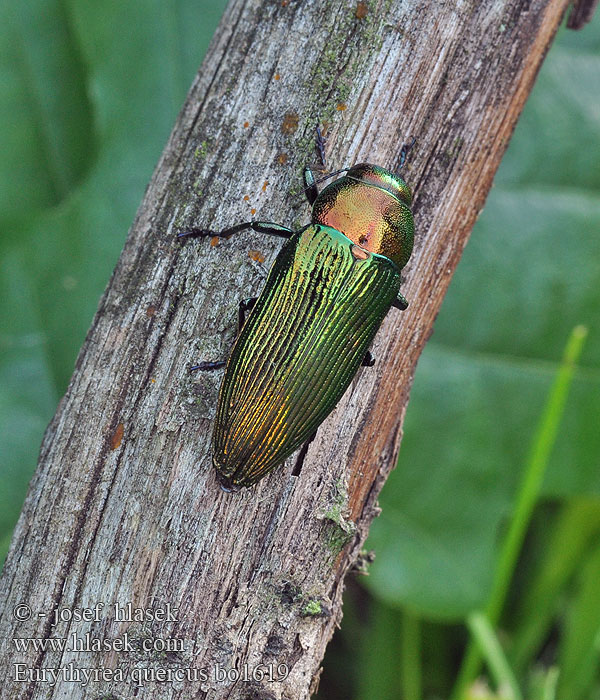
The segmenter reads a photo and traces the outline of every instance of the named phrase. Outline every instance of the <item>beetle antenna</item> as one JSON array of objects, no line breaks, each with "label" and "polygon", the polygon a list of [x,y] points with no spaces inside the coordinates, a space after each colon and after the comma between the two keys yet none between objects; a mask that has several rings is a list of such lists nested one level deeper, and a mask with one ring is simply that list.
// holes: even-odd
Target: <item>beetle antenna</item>
[{"label": "beetle antenna", "polygon": [[416,138],[413,136],[411,143],[404,143],[401,148],[400,157],[400,163],[398,167],[398,171],[400,171],[404,165],[406,161],[408,153],[413,147],[416,142]]},{"label": "beetle antenna", "polygon": [[[345,172],[351,168],[347,167],[329,173],[326,175],[316,180],[315,180],[313,184],[318,184],[332,177],[342,173]],[[309,188],[304,188],[307,189]]]},{"label": "beetle antenna", "polygon": [[315,185],[320,183],[332,177],[347,171],[353,166],[343,168],[339,170],[331,172],[324,176],[316,180],[310,185],[309,185],[302,190],[304,193],[311,189]]}]

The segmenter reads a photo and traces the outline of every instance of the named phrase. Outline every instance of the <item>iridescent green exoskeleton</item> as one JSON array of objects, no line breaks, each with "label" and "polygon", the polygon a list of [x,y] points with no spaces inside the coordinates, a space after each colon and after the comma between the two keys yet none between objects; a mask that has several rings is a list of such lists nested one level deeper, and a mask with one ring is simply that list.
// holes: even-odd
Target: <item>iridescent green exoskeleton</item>
[{"label": "iridescent green exoskeleton", "polygon": [[[305,169],[306,192],[312,207],[312,223],[295,232],[282,226],[265,222],[248,222],[219,232],[196,229],[181,235],[227,236],[247,228],[289,239],[270,270],[264,289],[256,300],[246,300],[240,307],[240,331],[227,364],[220,391],[213,437],[213,462],[225,491],[252,485],[276,467],[311,437],[345,392],[361,363],[374,364],[367,350],[391,305],[404,310],[408,304],[400,292],[400,270],[408,262],[413,246],[413,219],[410,208],[412,192],[400,176],[375,165],[359,164],[347,170],[346,175],[332,182],[319,193],[311,170]],[[197,364],[198,369],[216,368],[226,363]],[[242,313],[251,308],[245,323]]]}]

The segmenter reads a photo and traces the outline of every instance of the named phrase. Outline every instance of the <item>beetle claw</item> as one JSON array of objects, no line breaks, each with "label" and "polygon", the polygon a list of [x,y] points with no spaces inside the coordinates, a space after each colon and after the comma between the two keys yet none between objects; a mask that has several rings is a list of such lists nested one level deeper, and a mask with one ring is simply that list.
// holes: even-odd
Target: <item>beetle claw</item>
[{"label": "beetle claw", "polygon": [[194,228],[187,231],[182,232],[177,235],[178,238],[185,237],[205,237],[219,235],[211,230],[199,229]]},{"label": "beetle claw", "polygon": [[239,491],[241,487],[238,485],[233,483],[229,477],[226,477],[218,473],[218,478],[221,489],[226,493],[235,492]]},{"label": "beetle claw", "polygon": [[226,362],[224,361],[206,361],[190,367],[190,371],[205,371],[219,369],[225,366]]}]

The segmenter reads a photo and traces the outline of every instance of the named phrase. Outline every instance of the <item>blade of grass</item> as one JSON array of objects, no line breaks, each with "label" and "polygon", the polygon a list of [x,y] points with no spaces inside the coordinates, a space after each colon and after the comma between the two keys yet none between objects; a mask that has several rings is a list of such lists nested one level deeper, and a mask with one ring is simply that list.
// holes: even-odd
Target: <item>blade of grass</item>
[{"label": "blade of grass", "polygon": [[558,664],[561,671],[557,695],[562,700],[581,700],[594,696],[593,687],[597,681],[598,671],[600,663],[600,591],[598,583],[600,579],[600,552],[596,541],[586,561],[581,568],[574,583],[571,598],[565,612],[565,620],[562,626],[558,658]]},{"label": "blade of grass", "polygon": [[374,599],[371,610],[371,619],[365,628],[361,651],[358,656],[360,663],[357,679],[357,690],[354,700],[370,700],[375,697],[381,700],[392,700],[398,697],[399,676],[401,668],[403,623],[402,612]]},{"label": "blade of grass", "polygon": [[[506,537],[501,550],[492,586],[491,594],[484,612],[487,619],[493,627],[497,624],[506,596],[515,566],[540,489],[552,449],[555,443],[577,361],[580,356],[587,333],[587,327],[579,325],[573,329],[567,342],[561,363],[552,386],[533,439],[523,476],[517,495],[513,514]],[[462,700],[467,689],[472,683],[480,669],[482,658],[478,647],[472,638],[468,645],[452,696],[453,700]]]},{"label": "blade of grass", "polygon": [[516,621],[510,633],[514,641],[508,656],[515,673],[519,676],[529,667],[550,627],[564,588],[580,566],[586,552],[598,541],[600,534],[600,501],[596,498],[580,497],[570,500],[562,506],[551,524],[546,548],[538,566],[519,598],[517,607],[512,617]]},{"label": "blade of grass", "polygon": [[559,668],[550,668],[547,673],[544,684],[543,691],[542,700],[556,700],[556,692],[557,684],[559,676]]},{"label": "blade of grass", "polygon": [[504,654],[502,647],[491,624],[483,612],[473,612],[467,618],[467,624],[473,640],[477,645],[479,651],[485,660],[498,687],[502,688],[508,700],[522,700],[522,696],[515,677]]},{"label": "blade of grass", "polygon": [[422,694],[421,655],[421,634],[419,617],[411,611],[405,609],[403,613],[402,626],[401,655],[402,671],[401,676],[402,694],[403,700],[421,700]]}]

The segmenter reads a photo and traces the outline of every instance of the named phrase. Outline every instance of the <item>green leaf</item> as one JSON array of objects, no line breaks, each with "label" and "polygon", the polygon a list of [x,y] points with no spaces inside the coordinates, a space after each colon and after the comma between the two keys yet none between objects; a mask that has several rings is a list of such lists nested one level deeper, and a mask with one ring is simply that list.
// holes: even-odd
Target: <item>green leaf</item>
[{"label": "green leaf", "polygon": [[0,132],[2,140],[3,155],[0,176],[4,185],[0,190],[0,219],[5,222],[28,217],[34,212],[57,203],[71,192],[93,161],[94,133],[91,108],[86,91],[85,66],[82,61],[62,3],[57,0],[32,0],[28,2],[3,2],[0,11],[4,31],[0,35]]},{"label": "green leaf", "polygon": [[[583,33],[566,32],[560,37],[572,46],[577,44],[578,50],[557,45],[553,47],[544,63],[497,176],[496,183],[505,186],[525,185],[546,186],[559,193],[562,188],[588,190],[597,195],[600,184],[600,169],[597,165],[600,154],[600,143],[597,137],[600,121],[598,106],[600,91],[600,75],[598,71],[600,48],[587,52],[583,50]],[[594,23],[596,36],[600,25],[596,16]]]},{"label": "green leaf", "polygon": [[45,340],[33,291],[26,259],[15,251],[0,263],[0,298],[4,301],[0,308],[0,349],[2,356],[0,367],[0,410],[2,469],[0,496],[0,560],[4,556],[9,543],[9,535],[17,518],[30,475],[30,470],[22,467],[37,456],[41,436],[58,399],[52,384],[46,361]]}]

